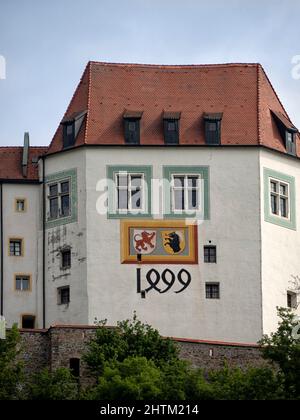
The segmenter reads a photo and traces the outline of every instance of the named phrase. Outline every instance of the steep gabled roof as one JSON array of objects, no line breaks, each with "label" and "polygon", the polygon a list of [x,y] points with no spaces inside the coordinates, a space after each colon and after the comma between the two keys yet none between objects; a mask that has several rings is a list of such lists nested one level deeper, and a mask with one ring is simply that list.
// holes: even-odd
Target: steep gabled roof
[{"label": "steep gabled roof", "polygon": [[47,147],[29,147],[27,176],[23,176],[22,165],[23,151],[23,147],[0,147],[0,180],[20,181],[21,180],[34,181],[38,181],[39,177],[38,170],[37,158],[47,152]]},{"label": "steep gabled roof", "polygon": [[[180,112],[180,145],[205,145],[204,114],[222,114],[222,145],[261,145],[285,152],[285,145],[270,110],[280,113],[292,124],[262,67],[258,64],[183,65],[175,66],[131,64],[116,64],[89,62],[62,121],[66,121],[78,113],[88,110],[74,147],[82,145],[124,145],[123,113],[138,110],[143,113],[141,121],[141,145],[164,145],[164,138],[162,126],[164,112]],[[62,151],[62,127],[60,123],[47,153]]]}]

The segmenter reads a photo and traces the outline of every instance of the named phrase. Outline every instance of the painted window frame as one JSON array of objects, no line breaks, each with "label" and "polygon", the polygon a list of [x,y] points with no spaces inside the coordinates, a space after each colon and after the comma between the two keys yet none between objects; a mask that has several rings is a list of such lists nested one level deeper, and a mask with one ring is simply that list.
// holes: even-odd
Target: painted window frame
[{"label": "painted window frame", "polygon": [[[20,273],[16,273],[14,276],[14,290],[19,293],[27,293],[32,292],[32,275],[30,274]],[[17,289],[17,278],[19,277],[28,278],[29,280],[29,289]]]},{"label": "painted window frame", "polygon": [[[108,219],[137,218],[152,218],[151,196],[152,192],[151,186],[152,182],[152,174],[153,170],[151,165],[137,165],[133,166],[129,165],[108,165],[107,168],[108,192],[108,204],[107,215]],[[121,210],[117,209],[117,189],[116,178],[118,174],[143,175],[144,185],[147,187],[142,190],[144,204],[142,209],[137,209]]]},{"label": "painted window frame", "polygon": [[[293,230],[297,230],[296,221],[296,195],[295,178],[286,174],[267,168],[264,168],[264,220],[269,223],[275,224],[275,225]],[[288,201],[289,213],[289,217],[283,217],[280,215],[273,214],[271,204],[271,183],[272,181],[283,184],[288,185],[289,194]]]},{"label": "painted window frame", "polygon": [[[27,212],[27,199],[23,197],[16,197],[15,200],[14,208],[15,212],[19,214],[23,214]],[[19,209],[18,211],[18,203],[19,201],[23,201],[24,203],[24,210],[20,211]]]},{"label": "painted window frame", "polygon": [[[49,175],[45,178],[46,198],[46,229],[48,229],[63,225],[72,223],[77,222],[78,218],[78,207],[77,184],[77,169],[76,168],[56,173]],[[67,216],[63,216],[56,218],[50,218],[50,210],[49,189],[51,185],[60,184],[69,180],[70,214]],[[61,197],[59,194],[59,198]]]},{"label": "painted window frame", "polygon": [[200,188],[203,187],[202,191],[200,190],[200,206],[201,210],[200,213],[204,220],[209,220],[210,216],[210,175],[208,166],[163,166],[164,192],[164,217],[175,218],[192,218],[196,216],[199,212],[174,210],[172,204],[173,191],[172,190],[172,179],[173,175],[199,176],[200,182]]}]

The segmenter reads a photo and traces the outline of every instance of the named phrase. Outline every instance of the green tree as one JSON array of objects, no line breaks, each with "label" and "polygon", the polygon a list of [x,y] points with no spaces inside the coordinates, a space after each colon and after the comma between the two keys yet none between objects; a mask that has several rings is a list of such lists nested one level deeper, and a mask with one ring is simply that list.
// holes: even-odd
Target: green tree
[{"label": "green tree", "polygon": [[84,398],[92,400],[155,400],[161,398],[161,370],[155,365],[153,361],[148,360],[144,357],[135,357],[127,357],[122,362],[116,361],[105,362],[102,375],[99,379],[98,384],[85,394]]},{"label": "green tree", "polygon": [[27,389],[26,393],[29,400],[75,400],[79,398],[78,389],[78,384],[76,380],[73,376],[70,370],[65,368],[60,368],[51,373],[48,369],[43,369],[43,370],[33,375],[30,381],[27,385]]},{"label": "green tree", "polygon": [[279,366],[278,379],[282,382],[285,393],[285,399],[300,399],[300,339],[298,334],[297,336],[297,326],[300,322],[296,319],[292,310],[284,308],[278,308],[278,315],[281,320],[277,331],[269,336],[264,336],[260,343],[262,346],[262,350],[264,358],[273,362],[278,369]]},{"label": "green tree", "polygon": [[89,347],[84,359],[95,377],[99,377],[103,373],[105,362],[122,361],[129,357],[144,357],[148,360],[152,360],[158,366],[164,363],[178,360],[178,350],[176,344],[169,339],[162,338],[157,330],[153,329],[150,325],[144,324],[138,320],[135,313],[133,319],[119,322],[116,328],[111,329],[106,327],[106,321],[101,322],[94,338],[89,345]]},{"label": "green tree", "polygon": [[17,326],[13,326],[11,330],[7,332],[7,336],[5,340],[0,340],[0,400],[10,400],[17,399],[21,398],[22,383],[24,378],[23,371],[23,365],[17,358],[20,352],[19,343],[20,345],[20,335]]}]

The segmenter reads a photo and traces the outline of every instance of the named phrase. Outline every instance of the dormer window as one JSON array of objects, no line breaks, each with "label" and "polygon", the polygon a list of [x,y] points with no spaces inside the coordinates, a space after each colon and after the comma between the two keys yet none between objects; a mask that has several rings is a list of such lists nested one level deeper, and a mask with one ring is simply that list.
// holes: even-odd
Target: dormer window
[{"label": "dormer window", "polygon": [[70,147],[74,145],[75,141],[74,128],[74,122],[66,124],[65,124],[63,128],[64,132],[63,133],[63,144],[64,148]]},{"label": "dormer window", "polygon": [[78,112],[73,114],[69,117],[65,118],[62,122],[63,128],[63,149],[68,148],[74,146],[78,135],[86,114],[87,112],[85,111],[81,111],[83,112]]},{"label": "dormer window", "polygon": [[205,141],[207,145],[220,145],[221,143],[221,123],[223,115],[222,113],[208,113],[204,115],[205,129]]},{"label": "dormer window", "polygon": [[163,118],[164,124],[164,136],[165,144],[169,144],[170,145],[175,144],[179,144],[179,124],[181,113],[179,112],[164,112]]},{"label": "dormer window", "polygon": [[287,153],[291,154],[292,155],[296,155],[296,137],[295,133],[288,131],[286,133],[286,149]]},{"label": "dormer window", "polygon": [[124,120],[124,127],[125,143],[128,144],[140,144],[140,122],[143,112],[139,111],[126,111],[123,116]]},{"label": "dormer window", "polygon": [[274,118],[279,131],[286,148],[286,152],[291,155],[296,156],[297,152],[296,147],[296,135],[298,132],[297,128],[295,127],[285,115],[280,112],[276,111],[271,111]]}]

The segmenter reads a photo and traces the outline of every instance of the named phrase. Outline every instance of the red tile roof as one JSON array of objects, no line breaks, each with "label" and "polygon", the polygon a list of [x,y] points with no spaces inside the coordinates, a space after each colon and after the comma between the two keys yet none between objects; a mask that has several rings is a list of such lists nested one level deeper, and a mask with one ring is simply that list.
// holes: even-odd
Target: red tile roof
[{"label": "red tile roof", "polygon": [[[178,66],[127,64],[116,64],[89,62],[63,119],[65,119],[80,111],[87,110],[87,116],[77,137],[75,147],[81,145],[124,145],[123,116],[125,111],[143,111],[141,122],[141,145],[164,145],[163,124],[163,112],[181,112],[180,129],[180,145],[204,145],[204,113],[223,113],[222,126],[222,145],[263,145],[284,152],[285,147],[276,124],[271,114],[271,110],[281,113],[290,121],[288,116],[261,65],[255,64],[188,65]],[[62,126],[60,125],[47,152],[52,153],[62,150]]]},{"label": "red tile roof", "polygon": [[32,159],[40,156],[46,153],[48,148],[46,147],[30,147],[29,153],[28,164],[28,168],[27,177],[24,177],[22,171],[22,165],[23,147],[0,147],[0,180],[14,180],[19,181],[21,180],[36,181],[39,179],[38,174],[38,167],[37,163],[33,163]]}]

